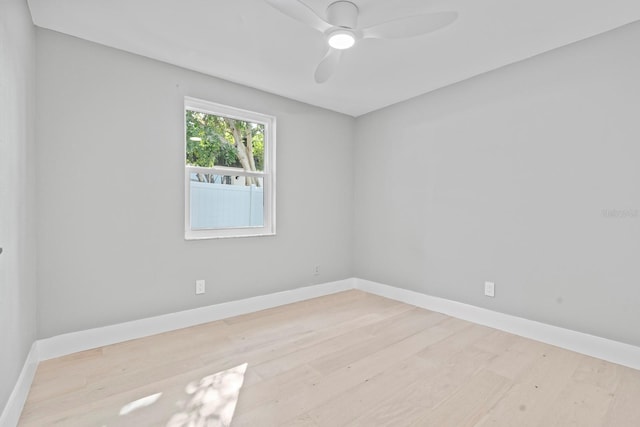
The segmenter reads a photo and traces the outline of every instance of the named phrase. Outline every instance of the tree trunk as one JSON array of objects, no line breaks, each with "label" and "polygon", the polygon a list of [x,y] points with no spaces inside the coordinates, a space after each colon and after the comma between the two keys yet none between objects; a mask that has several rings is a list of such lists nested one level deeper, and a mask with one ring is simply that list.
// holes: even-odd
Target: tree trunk
[{"label": "tree trunk", "polygon": [[[242,131],[237,128],[235,120],[225,118],[224,120],[232,132],[236,149],[238,155],[238,159],[245,171],[254,171],[256,170],[252,152],[248,150],[248,148],[243,142],[243,138]],[[245,185],[249,186],[253,184],[260,186],[259,179],[247,176],[245,178]],[[250,138],[248,135],[247,139],[247,143],[250,144]]]},{"label": "tree trunk", "polygon": [[252,171],[256,171],[255,158],[254,160],[253,149],[253,142],[252,140],[253,136],[250,129],[248,129],[247,131],[246,142],[247,140],[246,147],[247,151],[251,168]]}]

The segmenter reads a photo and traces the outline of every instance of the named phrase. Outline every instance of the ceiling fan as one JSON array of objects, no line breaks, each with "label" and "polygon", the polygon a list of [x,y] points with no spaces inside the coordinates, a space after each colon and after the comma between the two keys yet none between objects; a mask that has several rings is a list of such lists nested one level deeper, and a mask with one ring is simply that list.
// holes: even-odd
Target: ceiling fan
[{"label": "ceiling fan", "polygon": [[314,75],[316,83],[324,83],[329,79],[336,69],[340,61],[343,51],[354,46],[359,40],[369,38],[385,39],[404,38],[416,36],[432,32],[449,25],[457,19],[457,12],[447,12],[427,13],[408,16],[380,23],[364,28],[358,28],[358,22],[359,9],[352,1],[342,0],[335,1],[329,5],[324,18],[316,14],[314,10],[300,0],[266,0],[267,3],[282,13],[319,31],[325,35],[329,48],[317,67]]}]

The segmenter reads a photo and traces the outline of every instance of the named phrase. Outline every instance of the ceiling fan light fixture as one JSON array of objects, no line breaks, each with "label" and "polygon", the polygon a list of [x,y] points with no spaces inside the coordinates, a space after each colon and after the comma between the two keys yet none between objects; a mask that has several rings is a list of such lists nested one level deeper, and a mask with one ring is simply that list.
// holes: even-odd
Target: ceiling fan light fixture
[{"label": "ceiling fan light fixture", "polygon": [[337,30],[328,35],[328,43],[332,48],[340,50],[348,49],[354,46],[356,40],[355,36],[352,31],[346,30]]}]

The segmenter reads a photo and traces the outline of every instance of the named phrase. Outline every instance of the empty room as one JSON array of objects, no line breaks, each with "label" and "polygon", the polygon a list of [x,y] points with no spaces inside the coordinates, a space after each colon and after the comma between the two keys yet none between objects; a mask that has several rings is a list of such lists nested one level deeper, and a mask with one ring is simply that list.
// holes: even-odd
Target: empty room
[{"label": "empty room", "polygon": [[0,0],[0,427],[87,426],[368,426],[579,426],[640,427],[640,3],[636,0],[496,1],[353,0]]}]

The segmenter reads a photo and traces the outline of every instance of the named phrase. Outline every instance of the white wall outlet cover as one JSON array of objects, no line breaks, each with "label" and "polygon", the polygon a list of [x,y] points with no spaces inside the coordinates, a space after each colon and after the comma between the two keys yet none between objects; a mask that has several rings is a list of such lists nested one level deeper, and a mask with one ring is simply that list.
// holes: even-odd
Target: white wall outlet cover
[{"label": "white wall outlet cover", "polygon": [[486,296],[494,297],[495,295],[495,284],[492,282],[485,282],[485,286],[484,293]]},{"label": "white wall outlet cover", "polygon": [[204,294],[206,289],[205,280],[196,280],[196,294]]}]

